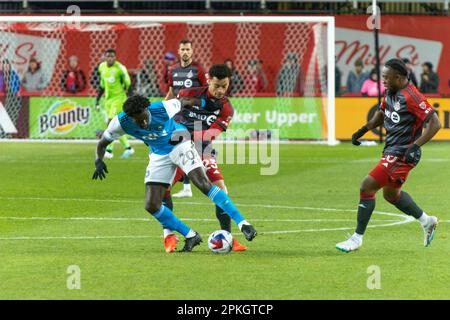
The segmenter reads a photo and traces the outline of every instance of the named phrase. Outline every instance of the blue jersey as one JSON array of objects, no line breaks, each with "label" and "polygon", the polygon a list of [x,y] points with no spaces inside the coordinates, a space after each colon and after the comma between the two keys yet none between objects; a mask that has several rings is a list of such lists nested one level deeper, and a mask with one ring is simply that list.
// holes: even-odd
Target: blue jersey
[{"label": "blue jersey", "polygon": [[105,131],[104,136],[106,139],[111,141],[116,139],[122,135],[127,134],[141,140],[149,146],[151,152],[156,154],[163,155],[169,154],[173,150],[174,145],[170,144],[170,140],[174,131],[184,131],[188,130],[185,126],[174,121],[173,116],[181,110],[180,102],[176,99],[165,101],[152,103],[148,108],[151,117],[148,128],[144,129],[137,125],[133,118],[128,116],[122,111],[112,120]]}]

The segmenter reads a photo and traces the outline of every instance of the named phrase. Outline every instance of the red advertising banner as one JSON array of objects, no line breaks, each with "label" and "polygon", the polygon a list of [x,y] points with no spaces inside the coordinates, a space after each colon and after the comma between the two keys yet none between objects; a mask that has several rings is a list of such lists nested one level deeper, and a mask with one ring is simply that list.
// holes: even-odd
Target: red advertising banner
[{"label": "red advertising banner", "polygon": [[[450,74],[450,17],[438,16],[415,16],[381,15],[380,42],[380,55],[382,63],[393,57],[400,58],[408,58],[414,66],[414,72],[420,84],[421,64],[425,62],[431,62],[440,77],[439,93],[444,94],[450,94],[450,88],[449,84]],[[337,65],[343,72],[342,84],[344,84],[347,78],[348,71],[352,69],[356,59],[361,58],[369,67],[375,64],[373,30],[369,30],[367,26],[368,16],[340,15],[336,17],[336,47]]]},{"label": "red advertising banner", "polygon": [[[21,78],[32,56],[40,61],[48,85],[43,93],[47,95],[56,95],[61,93],[61,76],[67,65],[67,59],[73,55],[79,57],[79,65],[89,79],[96,65],[101,61],[104,50],[110,47],[117,49],[117,59],[130,70],[142,68],[147,60],[153,60],[155,70],[160,79],[161,90],[165,92],[163,55],[168,51],[177,52],[178,42],[182,39],[192,39],[194,43],[195,57],[207,68],[216,63],[221,63],[228,58],[233,59],[237,70],[247,82],[252,81],[247,77],[250,60],[257,59],[262,61],[261,67],[267,77],[267,86],[262,92],[273,96],[276,91],[276,79],[289,52],[295,52],[302,70],[305,85],[316,86],[315,81],[321,78],[320,72],[310,56],[318,52],[315,48],[315,38],[321,32],[316,32],[314,24],[296,25],[286,23],[241,25],[228,23],[206,24],[157,23],[144,25],[124,24],[81,24],[81,30],[55,24],[16,24],[0,30],[0,54],[2,58],[8,58]],[[393,57],[408,58],[413,63],[416,76],[420,80],[421,64],[428,61],[434,65],[440,77],[439,91],[443,94],[450,94],[450,17],[432,16],[382,16],[380,34],[380,55],[383,62]],[[373,31],[367,28],[367,15],[337,15],[336,20],[336,45],[337,67],[342,71],[341,86],[345,85],[348,73],[353,67],[355,60],[361,58],[366,63],[366,69],[370,70],[375,61]],[[92,86],[88,84],[84,94],[96,94]],[[312,78],[307,78],[311,72],[316,73]]]}]

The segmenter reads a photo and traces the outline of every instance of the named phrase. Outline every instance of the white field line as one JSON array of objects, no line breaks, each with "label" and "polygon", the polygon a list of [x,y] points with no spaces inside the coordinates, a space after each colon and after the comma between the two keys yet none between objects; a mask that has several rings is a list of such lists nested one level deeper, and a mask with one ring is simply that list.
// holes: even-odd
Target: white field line
[{"label": "white field line", "polygon": [[[332,164],[336,163],[338,164],[343,162],[360,164],[367,163],[376,163],[380,158],[360,159],[347,160],[341,159],[317,159],[305,158],[300,161],[302,163],[328,163]],[[24,163],[31,164],[29,163],[62,164],[66,164],[68,159],[27,159],[5,158],[0,158],[0,163]],[[436,163],[450,162],[450,159],[446,158],[428,158],[420,160],[421,162]],[[119,160],[114,163],[118,163],[117,164],[130,162],[135,163],[148,163],[148,157],[142,158],[127,159],[126,162]],[[74,159],[69,161],[72,163],[93,163],[93,161],[91,160]],[[299,161],[292,160],[282,160],[282,163],[299,163]],[[234,164],[233,162],[229,163],[221,163],[224,164]]]},{"label": "white field line", "polygon": [[[14,217],[6,216],[4,217],[0,216],[0,220],[8,220],[31,221],[140,221],[145,222],[152,221],[151,217],[145,218],[128,218],[120,217],[116,218],[104,217],[70,217],[66,218],[54,217]],[[261,222],[354,222],[354,219],[253,219],[250,221]],[[196,218],[180,218],[180,220],[187,221],[191,221],[214,222],[218,219]],[[371,219],[371,221],[390,222],[397,222],[400,220],[393,220],[385,219],[379,220]]]},{"label": "white field line", "polygon": [[[264,144],[282,144],[309,145],[327,145],[327,141],[323,140],[281,140],[277,141],[273,140],[263,140],[259,141],[253,140],[215,140],[213,144],[247,144],[251,145]],[[69,144],[97,144],[99,140],[95,139],[79,139],[81,140],[73,139],[13,139],[9,139],[1,138],[0,143],[42,143]],[[133,139],[129,139],[130,144],[142,144],[141,140]]]},{"label": "white field line", "polygon": [[[81,198],[60,198],[38,197],[1,197],[0,195],[0,200],[26,200],[49,201],[63,201],[86,202],[101,202],[124,203],[143,203],[145,199],[139,200],[113,199],[103,199]],[[295,206],[281,205],[247,204],[236,203],[236,206],[243,207],[251,207],[283,209],[298,210],[324,211],[345,212],[354,212],[357,210],[355,209],[323,208],[315,207]],[[177,201],[173,203],[180,205],[185,204],[189,205],[210,206],[213,204],[210,202]],[[374,213],[389,215],[397,217],[409,217],[404,215],[393,213],[378,211],[374,211]]]},{"label": "white field line", "polygon": [[[105,239],[124,239],[161,238],[157,236],[141,235],[127,235],[123,236],[38,236],[34,237],[30,236],[0,237],[0,240],[82,240]],[[0,219],[31,220],[97,220],[120,221],[147,221],[150,219],[138,218],[126,218],[82,217],[60,218],[38,217],[0,217]],[[0,199],[29,200],[58,201],[73,201],[96,202],[122,202],[131,203],[142,202],[137,200],[93,199],[67,198],[11,197],[0,197]],[[355,212],[354,209],[320,208],[296,206],[276,205],[248,204],[241,204],[238,206],[273,208],[302,210],[321,211],[350,212]],[[413,222],[414,218],[400,214],[376,211],[374,213],[400,218],[402,220],[380,220],[386,223],[375,225],[369,225],[368,228],[387,227]],[[296,230],[266,231],[259,234],[282,234],[306,232],[313,232],[336,231],[351,230],[355,227],[343,227],[339,228],[302,229]],[[296,222],[319,222],[342,221],[349,221],[349,219],[256,219],[253,221],[275,221]],[[177,204],[206,205],[210,206],[210,203],[192,202],[177,202]],[[186,221],[215,221],[215,219],[203,219],[187,218]]]}]

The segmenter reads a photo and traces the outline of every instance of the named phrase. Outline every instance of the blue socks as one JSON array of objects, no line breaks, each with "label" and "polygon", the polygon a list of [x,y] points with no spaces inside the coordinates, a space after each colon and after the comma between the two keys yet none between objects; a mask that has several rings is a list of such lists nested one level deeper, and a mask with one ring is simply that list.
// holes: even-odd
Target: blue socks
[{"label": "blue socks", "polygon": [[240,225],[245,219],[240,213],[239,211],[232,202],[226,193],[221,189],[214,185],[210,190],[207,195],[211,200],[231,217],[236,224]]},{"label": "blue socks", "polygon": [[177,231],[186,237],[191,229],[174,215],[172,211],[163,205],[161,205],[161,208],[155,213],[151,215],[154,217],[163,225],[164,229],[168,229]]}]

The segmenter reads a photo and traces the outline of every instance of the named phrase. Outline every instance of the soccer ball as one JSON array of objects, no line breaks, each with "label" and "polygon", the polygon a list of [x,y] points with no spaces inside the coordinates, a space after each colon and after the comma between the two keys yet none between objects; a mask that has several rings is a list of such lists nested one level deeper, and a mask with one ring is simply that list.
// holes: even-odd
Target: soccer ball
[{"label": "soccer ball", "polygon": [[208,246],[211,251],[215,253],[227,253],[231,251],[232,249],[233,242],[233,238],[230,232],[223,230],[217,230],[210,234],[209,238],[208,239]]}]

